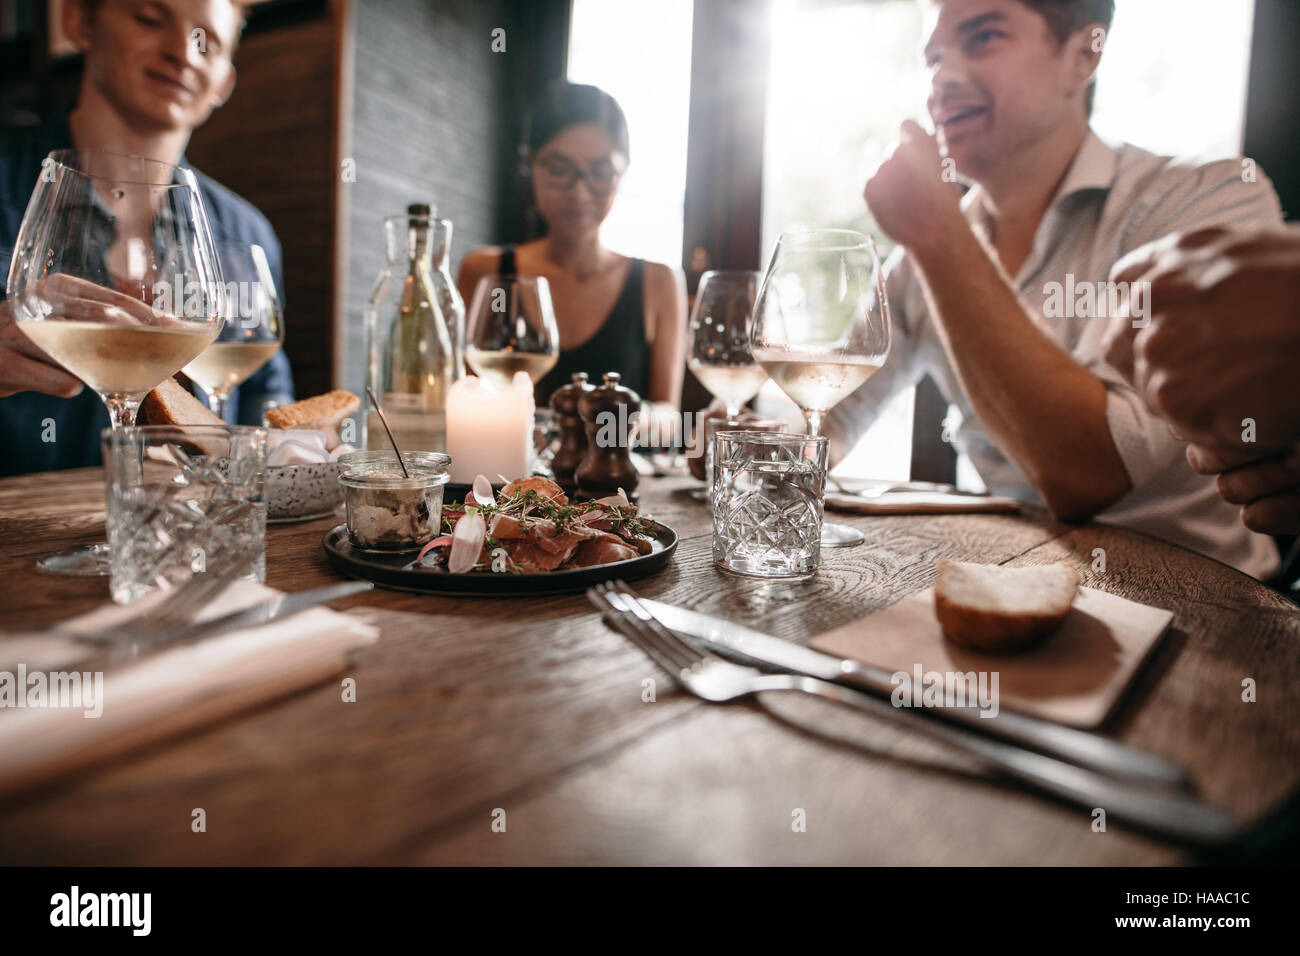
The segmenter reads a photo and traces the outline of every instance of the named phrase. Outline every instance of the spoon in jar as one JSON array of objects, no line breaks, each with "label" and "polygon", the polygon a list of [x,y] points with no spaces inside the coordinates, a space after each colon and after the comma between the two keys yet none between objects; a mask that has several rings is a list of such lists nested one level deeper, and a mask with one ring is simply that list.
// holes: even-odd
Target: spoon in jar
[{"label": "spoon in jar", "polygon": [[405,464],[403,456],[397,444],[382,407],[378,401],[371,387],[367,385],[366,392],[381,421],[393,448],[404,477],[410,478],[410,474]]}]

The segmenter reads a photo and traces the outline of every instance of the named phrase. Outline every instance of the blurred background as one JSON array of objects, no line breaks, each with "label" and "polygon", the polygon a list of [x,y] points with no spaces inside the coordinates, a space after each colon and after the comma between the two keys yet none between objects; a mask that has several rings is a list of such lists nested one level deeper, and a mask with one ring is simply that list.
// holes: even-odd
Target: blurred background
[{"label": "blurred background", "polygon": [[[252,201],[270,218],[284,247],[287,349],[300,394],[364,386],[362,307],[383,261],[382,219],[415,201],[431,201],[455,226],[452,273],[466,251],[481,244],[526,240],[534,226],[518,153],[525,111],[535,92],[557,77],[600,85],[620,101],[630,121],[632,161],[604,235],[609,245],[625,254],[682,264],[691,289],[708,268],[761,268],[781,231],[802,226],[844,226],[875,232],[861,198],[863,183],[906,117],[922,117],[925,86],[920,54],[921,8],[916,0],[265,0],[253,3],[236,62],[240,79],[232,99],[193,137],[189,162]],[[1292,0],[1117,0],[1117,15],[1099,74],[1094,126],[1101,135],[1165,153],[1251,155],[1274,181],[1290,219],[1300,207],[1300,90],[1293,56],[1300,47],[1300,4]],[[57,33],[57,0],[0,0],[0,125],[33,125],[74,102],[80,60]],[[843,471],[880,477],[946,479],[957,465],[939,437],[944,404],[928,382],[893,402]],[[709,396],[688,373],[683,408],[706,405]],[[496,30],[504,30],[504,51],[492,50]]]}]

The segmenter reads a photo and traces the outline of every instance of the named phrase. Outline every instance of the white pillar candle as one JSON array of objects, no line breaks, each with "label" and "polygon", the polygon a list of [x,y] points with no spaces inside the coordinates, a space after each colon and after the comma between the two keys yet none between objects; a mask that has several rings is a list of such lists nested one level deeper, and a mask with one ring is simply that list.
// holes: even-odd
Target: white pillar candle
[{"label": "white pillar candle", "polygon": [[502,475],[508,480],[525,477],[531,472],[531,450],[534,425],[533,383],[524,372],[517,372],[510,386],[504,388],[477,376],[467,376],[452,384],[446,400],[446,450],[452,459],[450,474],[452,484],[471,484],[477,475],[482,474],[496,484]]}]

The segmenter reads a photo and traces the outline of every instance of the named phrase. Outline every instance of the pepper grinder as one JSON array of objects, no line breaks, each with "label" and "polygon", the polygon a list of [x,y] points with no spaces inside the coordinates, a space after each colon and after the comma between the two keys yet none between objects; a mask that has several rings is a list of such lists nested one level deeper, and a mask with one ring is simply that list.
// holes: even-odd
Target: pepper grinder
[{"label": "pepper grinder", "polygon": [[583,421],[578,410],[578,404],[582,395],[595,389],[588,382],[588,375],[585,371],[572,374],[572,383],[555,389],[550,400],[550,406],[556,414],[560,433],[560,445],[554,456],[550,466],[556,482],[566,493],[572,494],[578,488],[574,473],[587,455],[587,437]]},{"label": "pepper grinder", "polygon": [[635,500],[634,492],[639,480],[639,474],[631,460],[630,449],[636,421],[641,411],[641,400],[634,391],[619,384],[621,376],[615,372],[608,372],[603,376],[604,384],[581,394],[576,405],[583,422],[587,441],[586,455],[575,471],[579,500],[593,499],[615,494],[621,486],[631,500]]}]

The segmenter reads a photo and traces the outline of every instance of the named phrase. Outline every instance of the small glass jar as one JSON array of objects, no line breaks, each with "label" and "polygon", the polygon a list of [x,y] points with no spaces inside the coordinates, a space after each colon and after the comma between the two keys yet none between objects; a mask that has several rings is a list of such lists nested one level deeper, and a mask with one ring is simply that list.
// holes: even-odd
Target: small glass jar
[{"label": "small glass jar", "polygon": [[440,533],[444,486],[449,480],[450,456],[435,452],[404,452],[402,457],[410,476],[404,476],[395,454],[390,451],[361,451],[343,455],[339,459],[341,470],[338,480],[343,489],[348,533],[353,546],[363,550],[384,552],[417,550]]}]

